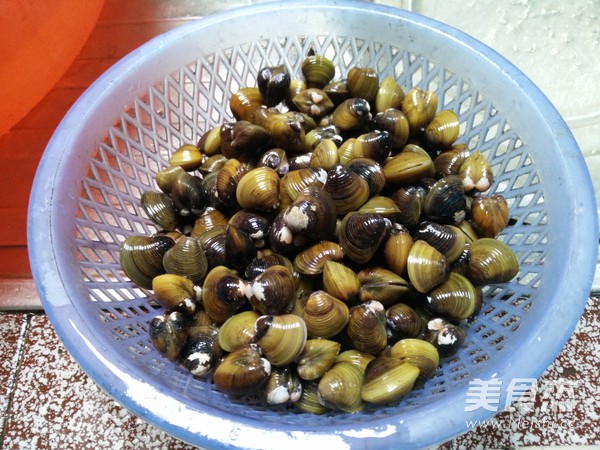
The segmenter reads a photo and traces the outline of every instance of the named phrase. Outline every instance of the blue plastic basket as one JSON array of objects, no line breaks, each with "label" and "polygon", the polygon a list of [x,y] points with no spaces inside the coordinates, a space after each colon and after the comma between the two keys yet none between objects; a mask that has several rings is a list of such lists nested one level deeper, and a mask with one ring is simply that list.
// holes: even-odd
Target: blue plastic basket
[{"label": "blue plastic basket", "polygon": [[[482,408],[466,412],[466,394],[471,380],[497,378],[506,385],[515,378],[539,377],[560,351],[578,321],[590,289],[598,244],[598,225],[591,181],[578,147],[560,115],[533,83],[502,57],[464,33],[424,17],[396,9],[357,2],[313,2],[300,1],[258,5],[207,17],[155,38],[113,66],[86,91],[62,121],[49,144],[38,169],[30,202],[28,227],[31,267],[45,310],[61,339],[78,363],[111,396],[141,418],[190,443],[209,448],[364,448],[419,448],[443,442],[466,430],[468,420],[485,420],[495,413]],[[481,315],[470,325],[465,345],[456,356],[446,360],[433,378],[395,405],[368,410],[357,414],[331,413],[320,416],[238,403],[159,356],[148,341],[148,321],[158,312],[147,304],[147,292],[132,285],[119,269],[118,254],[122,241],[131,234],[149,234],[156,230],[140,209],[140,193],[154,186],[154,174],[166,166],[169,154],[182,143],[194,142],[210,127],[232,119],[227,103],[228,94],[243,85],[253,85],[257,70],[264,65],[285,63],[292,73],[300,73],[299,66],[310,49],[334,60],[342,77],[354,65],[375,67],[381,75],[393,75],[405,90],[415,86],[437,91],[440,109],[453,109],[460,117],[461,141],[485,153],[496,175],[492,190],[506,196],[514,223],[500,235],[517,253],[521,271],[512,282],[487,288]],[[503,388],[498,405],[501,410],[508,395]]]}]

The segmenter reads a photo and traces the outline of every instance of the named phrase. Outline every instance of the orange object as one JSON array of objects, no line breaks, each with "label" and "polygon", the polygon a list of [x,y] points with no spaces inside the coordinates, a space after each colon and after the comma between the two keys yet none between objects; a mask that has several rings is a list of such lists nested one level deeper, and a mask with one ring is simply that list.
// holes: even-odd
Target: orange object
[{"label": "orange object", "polygon": [[0,4],[0,34],[2,43],[0,45],[0,135],[7,132],[37,104],[65,73],[83,47],[95,25],[105,0],[2,0]]}]

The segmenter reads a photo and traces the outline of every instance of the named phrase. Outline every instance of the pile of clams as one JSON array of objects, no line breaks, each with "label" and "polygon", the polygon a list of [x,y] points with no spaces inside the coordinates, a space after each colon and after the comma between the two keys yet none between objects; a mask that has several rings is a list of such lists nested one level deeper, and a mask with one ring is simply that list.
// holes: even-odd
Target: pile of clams
[{"label": "pile of clams", "polygon": [[436,93],[415,88],[405,92],[391,77],[380,78],[372,68],[353,67],[344,79],[335,79],[336,68],[330,59],[312,54],[302,62],[302,76],[292,77],[284,65],[260,69],[255,87],[243,87],[229,98],[235,120],[206,131],[197,143],[183,145],[170,156],[170,166],[156,175],[157,189],[143,193],[140,206],[161,231],[151,236],[129,236],[122,245],[120,261],[124,274],[140,287],[151,291],[149,299],[165,308],[149,325],[150,341],[160,353],[231,396],[252,398],[272,404],[294,404],[301,410],[319,414],[333,409],[355,413],[370,404],[393,403],[435,373],[443,359],[455,353],[465,339],[465,322],[476,316],[482,305],[482,286],[509,281],[519,272],[517,257],[510,247],[496,237],[509,223],[508,204],[502,196],[485,194],[493,182],[492,167],[481,153],[458,142],[460,121],[453,110],[438,110]]}]

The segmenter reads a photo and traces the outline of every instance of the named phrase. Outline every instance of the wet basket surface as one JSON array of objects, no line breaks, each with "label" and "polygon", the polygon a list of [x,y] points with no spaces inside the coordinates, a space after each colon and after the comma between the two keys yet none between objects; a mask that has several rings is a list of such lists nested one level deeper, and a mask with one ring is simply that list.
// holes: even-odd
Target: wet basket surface
[{"label": "wet basket surface", "polygon": [[[485,419],[494,413],[487,410],[464,411],[469,380],[499,378],[506,386],[512,379],[538,377],[562,348],[581,314],[592,280],[598,242],[594,200],[589,175],[569,130],[550,103],[525,76],[490,49],[452,28],[400,10],[351,2],[330,3],[289,2],[255,6],[208,17],[156,38],[115,65],[82,96],[59,126],[42,159],[32,193],[28,225],[32,270],[47,313],[69,351],[92,378],[114,398],[142,418],[185,440],[203,447],[305,448],[312,444],[334,448],[422,447],[442,442],[467,429],[466,420]],[[154,188],[154,174],[166,166],[169,154],[181,144],[195,142],[209,128],[233,118],[228,107],[228,95],[242,86],[253,85],[259,67],[285,63],[292,74],[300,74],[300,63],[311,50],[335,61],[340,78],[354,65],[375,67],[381,76],[392,75],[406,91],[415,86],[437,91],[440,109],[452,109],[460,116],[461,142],[487,155],[496,176],[491,192],[502,193],[509,202],[512,224],[499,236],[517,253],[521,271],[512,282],[486,287],[482,312],[469,327],[466,343],[457,355],[445,361],[434,377],[396,404],[355,414],[332,413],[319,416],[234,402],[203,381],[197,380],[153,351],[148,338],[148,321],[160,311],[148,304],[149,293],[131,284],[120,270],[118,254],[122,241],[131,234],[150,234],[157,230],[140,210],[140,193]],[[507,393],[503,388],[498,404],[502,410]]]}]

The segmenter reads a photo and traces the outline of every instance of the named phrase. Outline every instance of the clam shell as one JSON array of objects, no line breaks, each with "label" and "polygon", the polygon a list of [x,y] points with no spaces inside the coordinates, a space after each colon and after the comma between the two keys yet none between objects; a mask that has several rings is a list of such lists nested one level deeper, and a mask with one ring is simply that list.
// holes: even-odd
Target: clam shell
[{"label": "clam shell", "polygon": [[399,152],[406,144],[410,135],[410,130],[408,121],[400,109],[390,108],[379,112],[374,116],[370,124],[371,127],[379,130],[388,132],[392,138],[392,152]]},{"label": "clam shell", "polygon": [[439,365],[439,354],[435,346],[425,340],[408,338],[397,342],[390,348],[389,355],[403,362],[409,363],[418,368],[420,372],[419,375],[422,378],[429,378],[433,376]]},{"label": "clam shell", "polygon": [[268,268],[261,274],[252,280],[248,285],[247,297],[254,308],[262,314],[270,315],[281,314],[289,312],[293,305],[295,298],[295,281],[291,271],[287,267],[280,265],[275,265]]},{"label": "clam shell", "polygon": [[391,197],[398,207],[400,211],[396,218],[397,223],[404,225],[409,230],[414,228],[420,221],[426,191],[422,187],[409,186],[402,187],[392,193]]},{"label": "clam shell", "polygon": [[279,65],[275,66],[262,67],[258,72],[257,77],[257,84],[259,91],[262,95],[263,101],[266,106],[274,106],[280,103],[286,98],[291,82],[291,76],[285,65]]},{"label": "clam shell", "polygon": [[359,264],[363,264],[371,260],[381,244],[388,236],[390,224],[389,220],[375,214],[371,214],[356,212],[349,212],[342,220],[339,231],[339,242],[344,254],[353,261]]},{"label": "clam shell", "polygon": [[409,283],[404,279],[393,271],[380,267],[371,267],[362,270],[357,274],[361,285],[359,296],[360,301],[366,302],[375,300],[387,307],[388,306],[401,300],[409,291]]},{"label": "clam shell", "polygon": [[489,162],[487,160],[479,151],[475,151],[473,154],[467,157],[460,166],[458,173],[463,182],[464,188],[466,192],[476,191],[483,192],[487,191],[493,182],[494,178],[492,169]]},{"label": "clam shell", "polygon": [[402,232],[393,232],[385,242],[383,247],[384,257],[388,268],[402,277],[406,272],[407,262],[410,249],[414,242],[412,236],[406,231]]},{"label": "clam shell", "polygon": [[458,228],[451,225],[444,225],[429,221],[423,221],[418,226],[413,233],[413,238],[423,240],[427,242],[443,254],[449,263],[454,262],[462,254],[465,249],[466,241],[466,235]]},{"label": "clam shell", "polygon": [[179,166],[170,166],[164,169],[163,169],[156,174],[155,180],[160,190],[166,193],[170,193],[173,185],[178,176],[185,170]]},{"label": "clam shell", "polygon": [[379,195],[384,188],[386,180],[381,165],[372,159],[366,158],[353,158],[345,164],[345,167],[367,181],[369,188],[369,195],[370,197]]},{"label": "clam shell", "polygon": [[126,276],[134,283],[142,288],[151,289],[152,279],[156,276],[165,273],[163,262],[163,257],[167,250],[171,248],[175,244],[174,240],[169,237],[160,235],[150,236],[141,236],[135,235],[127,238],[122,244],[119,256],[120,260],[120,264]]},{"label": "clam shell", "polygon": [[434,318],[427,323],[427,331],[423,339],[434,345],[438,351],[440,358],[444,358],[452,355],[456,353],[462,345],[466,336],[466,331],[462,328],[439,318]]},{"label": "clam shell", "polygon": [[400,109],[405,95],[401,86],[391,76],[387,76],[380,82],[375,99],[375,109],[377,113],[383,112],[390,108]]},{"label": "clam shell", "polygon": [[418,313],[413,308],[406,304],[402,303],[395,303],[386,310],[386,321],[388,333],[388,340],[396,341],[403,338],[414,338],[420,335],[423,327],[422,321]]},{"label": "clam shell", "polygon": [[254,341],[255,331],[255,323],[260,314],[255,311],[250,310],[240,312],[229,317],[219,328],[218,335],[218,341],[221,348],[227,352],[232,352],[238,348],[246,346]]},{"label": "clam shell", "polygon": [[341,345],[339,342],[326,339],[308,339],[304,349],[297,359],[297,371],[300,378],[304,380],[316,380],[323,376],[333,365],[336,361]]},{"label": "clam shell", "polygon": [[258,256],[254,259],[246,266],[244,274],[247,280],[251,280],[263,273],[270,267],[277,265],[284,266],[292,273],[294,269],[291,261],[286,257],[280,254],[273,253],[271,254],[262,256]]},{"label": "clam shell", "polygon": [[319,403],[317,386],[319,380],[315,380],[313,381],[302,381],[302,392],[300,398],[294,405],[301,410],[313,414],[323,414],[331,410]]},{"label": "clam shell", "polygon": [[218,323],[223,323],[239,309],[247,300],[246,294],[247,290],[247,282],[238,276],[236,272],[224,266],[217,266],[210,270],[206,276],[202,289],[202,303],[206,312],[212,320]]},{"label": "clam shell", "polygon": [[516,276],[519,270],[519,263],[516,255],[510,247],[505,243],[499,240],[491,238],[482,238],[470,244],[468,270],[468,277],[474,285],[482,285],[508,282]]},{"label": "clam shell", "polygon": [[[464,144],[456,144],[451,147],[441,152],[434,160],[435,173],[437,178],[441,178],[450,175],[458,175],[462,165],[469,156],[469,152],[468,147]],[[465,192],[470,190],[465,187]]]},{"label": "clam shell", "polygon": [[204,325],[190,328],[188,332],[188,338],[181,355],[181,364],[196,377],[204,377],[212,373],[223,353],[218,341],[218,331],[217,327]]},{"label": "clam shell", "polygon": [[330,196],[326,191],[315,186],[309,186],[299,193],[289,206],[283,213],[283,220],[286,226],[294,233],[301,233],[312,236],[316,240],[330,239],[335,231],[337,217],[333,201]]},{"label": "clam shell", "polygon": [[341,352],[336,358],[336,363],[341,362],[347,362],[356,366],[364,375],[364,373],[369,362],[375,358],[375,356],[369,353],[365,352],[355,349],[351,349]]},{"label": "clam shell", "polygon": [[349,131],[359,128],[372,118],[371,109],[368,101],[362,98],[349,98],[338,105],[334,110],[332,114],[332,123],[338,128],[343,131]]},{"label": "clam shell", "polygon": [[360,282],[356,273],[350,268],[340,262],[332,261],[326,261],[323,267],[322,278],[324,291],[336,298],[346,302],[357,296],[360,290]]},{"label": "clam shell", "polygon": [[327,174],[328,172],[321,168],[313,167],[289,171],[282,179],[288,195],[292,201],[296,199],[296,197],[308,187],[313,186],[321,189],[325,184],[327,180]]},{"label": "clam shell", "polygon": [[459,124],[458,117],[454,111],[450,110],[442,110],[434,116],[430,123],[425,128],[424,133],[424,137],[429,147],[435,149],[442,149],[450,147],[455,142],[459,135]]},{"label": "clam shell", "polygon": [[142,208],[150,220],[164,230],[174,230],[179,226],[178,214],[170,195],[163,192],[151,191],[147,191],[142,194],[140,201]]},{"label": "clam shell", "polygon": [[360,395],[363,382],[363,372],[356,366],[347,362],[338,362],[328,371],[323,375],[318,384],[318,397],[321,404],[329,408],[336,409],[348,412],[357,412],[364,408],[364,405]]},{"label": "clam shell", "polygon": [[310,88],[302,91],[293,97],[292,101],[296,106],[299,111],[312,117],[320,117],[328,113],[334,106],[334,104],[327,94],[327,93],[320,89],[314,88]]},{"label": "clam shell", "polygon": [[303,311],[302,316],[306,324],[308,336],[312,338],[330,338],[341,332],[345,327],[349,319],[349,310],[345,303],[322,290],[318,290],[311,293],[308,298]]},{"label": "clam shell", "polygon": [[307,275],[316,275],[322,273],[324,266],[327,261],[340,261],[344,258],[344,253],[340,245],[331,241],[322,241],[313,245],[298,253],[294,259],[294,266],[299,273]]},{"label": "clam shell", "polygon": [[271,405],[279,405],[291,402],[297,402],[300,398],[302,394],[302,386],[301,381],[296,372],[288,365],[283,367],[272,367],[271,373],[268,381],[264,389],[266,402]]},{"label": "clam shell", "polygon": [[279,190],[279,176],[275,170],[268,167],[257,167],[244,174],[237,185],[236,192],[236,198],[240,207],[247,209],[255,209],[263,211],[273,211],[278,209],[280,203]]},{"label": "clam shell", "polygon": [[264,126],[268,131],[275,146],[280,147],[289,152],[301,152],[304,148],[304,139],[306,131],[298,117],[278,113],[269,115],[266,120]]},{"label": "clam shell", "polygon": [[462,181],[459,176],[451,175],[439,180],[431,186],[425,198],[423,205],[424,212],[429,219],[435,222],[447,224],[460,223],[466,216],[466,200]]},{"label": "clam shell", "polygon": [[169,164],[172,166],[179,166],[186,171],[194,171],[201,165],[203,156],[196,145],[190,144],[184,144],[177,148],[169,158]]},{"label": "clam shell", "polygon": [[285,150],[281,148],[275,147],[264,152],[261,156],[257,164],[258,167],[269,167],[273,169],[277,172],[279,176],[285,175],[289,170],[289,164],[287,156]]},{"label": "clam shell", "polygon": [[258,351],[249,346],[245,346],[235,350],[227,355],[220,364],[216,367],[213,378],[216,387],[219,391],[235,395],[243,395],[257,393],[267,382],[271,372],[271,366],[268,360],[262,357]]},{"label": "clam shell", "polygon": [[365,372],[363,384],[361,390],[361,398],[368,403],[379,404],[383,404],[397,401],[413,389],[414,384],[419,374],[419,369],[410,363],[401,362],[393,357],[380,356],[371,361],[368,365]]},{"label": "clam shell", "polygon": [[231,158],[226,161],[222,168],[218,171],[216,182],[216,193],[219,200],[225,205],[232,206],[236,200],[236,192],[238,184],[242,177],[253,168],[250,164],[241,161],[235,158]]},{"label": "clam shell", "polygon": [[379,77],[378,73],[374,68],[368,67],[360,67],[354,66],[348,71],[347,80],[351,96],[362,98],[370,103],[374,103],[379,89]]},{"label": "clam shell", "polygon": [[217,126],[210,129],[202,134],[197,144],[199,150],[206,155],[211,156],[218,154],[220,151],[221,140],[220,139],[220,127]]},{"label": "clam shell", "polygon": [[425,91],[420,88],[413,88],[406,93],[402,103],[402,111],[408,120],[411,132],[415,132],[424,127],[432,120],[436,113],[438,101],[435,92],[431,91]]},{"label": "clam shell", "polygon": [[207,207],[202,213],[198,215],[194,222],[194,225],[190,234],[191,237],[198,238],[206,232],[215,228],[215,227],[226,226],[229,221],[228,217],[220,211],[212,207]]},{"label": "clam shell", "polygon": [[374,301],[369,301],[350,308],[350,317],[347,326],[347,334],[356,349],[368,353],[377,354],[383,351],[387,344],[387,338],[385,312],[384,306],[380,302]]},{"label": "clam shell", "polygon": [[171,190],[171,196],[174,204],[179,214],[183,216],[196,215],[202,212],[207,205],[207,200],[205,194],[205,187],[202,179],[191,175],[185,172],[179,174],[174,183]]},{"label": "clam shell", "polygon": [[433,161],[427,152],[417,146],[409,143],[402,151],[391,158],[383,166],[383,171],[387,182],[393,185],[407,185],[419,182],[423,177],[431,177],[434,173],[434,168]]},{"label": "clam shell", "polygon": [[265,103],[258,87],[242,87],[231,95],[229,105],[232,113],[237,120],[244,120],[253,122],[256,109]]},{"label": "clam shell", "polygon": [[208,262],[204,251],[200,243],[196,238],[189,236],[183,236],[176,241],[175,245],[165,252],[163,259],[163,266],[168,274],[175,274],[187,277],[195,284],[201,285],[208,268]]},{"label": "clam shell", "polygon": [[310,87],[322,88],[332,80],[335,74],[335,66],[333,62],[325,56],[319,55],[311,55],[304,59],[301,65],[301,70],[306,82],[307,86]]},{"label": "clam shell", "polygon": [[155,316],[150,322],[149,327],[149,333],[151,342],[156,349],[169,360],[174,361],[178,360],[184,345],[187,338],[187,322],[185,317],[181,312],[176,311]]},{"label": "clam shell", "polygon": [[366,158],[371,159],[381,164],[385,162],[391,151],[393,146],[393,139],[391,134],[386,131],[376,130],[359,135],[356,139],[352,148],[352,158]]},{"label": "clam shell", "polygon": [[312,153],[310,159],[310,166],[325,169],[323,170],[328,170],[338,164],[339,164],[339,156],[337,144],[331,139],[325,139],[317,144]]},{"label": "clam shell", "polygon": [[426,242],[422,240],[416,240],[410,250],[407,261],[407,272],[409,280],[415,289],[419,292],[426,293],[436,286],[446,280],[449,274],[449,267],[446,259],[443,254]]},{"label": "clam shell", "polygon": [[305,323],[303,319],[293,314],[282,314],[277,316],[266,315],[260,316],[255,323],[255,340],[264,355],[273,366],[284,366],[296,360],[304,348],[307,338],[307,331]]},{"label": "clam shell", "polygon": [[455,320],[463,320],[469,318],[475,311],[477,306],[480,302],[480,293],[466,277],[457,273],[451,272],[447,280],[432,290],[426,297],[426,306],[436,315],[440,315]]},{"label": "clam shell", "polygon": [[239,269],[245,268],[256,256],[257,252],[256,247],[253,240],[248,233],[238,228],[230,222],[226,228],[225,235],[225,258],[228,266]]},{"label": "clam shell", "polygon": [[470,210],[470,221],[477,232],[481,237],[494,238],[507,226],[509,219],[509,215],[508,204],[505,198],[500,194],[495,194],[491,196],[480,195],[473,199]]},{"label": "clam shell", "polygon": [[225,249],[226,233],[227,227],[223,225],[216,225],[211,229],[206,231],[201,234],[197,238],[205,254],[207,261],[209,267],[223,266],[227,263]]}]

